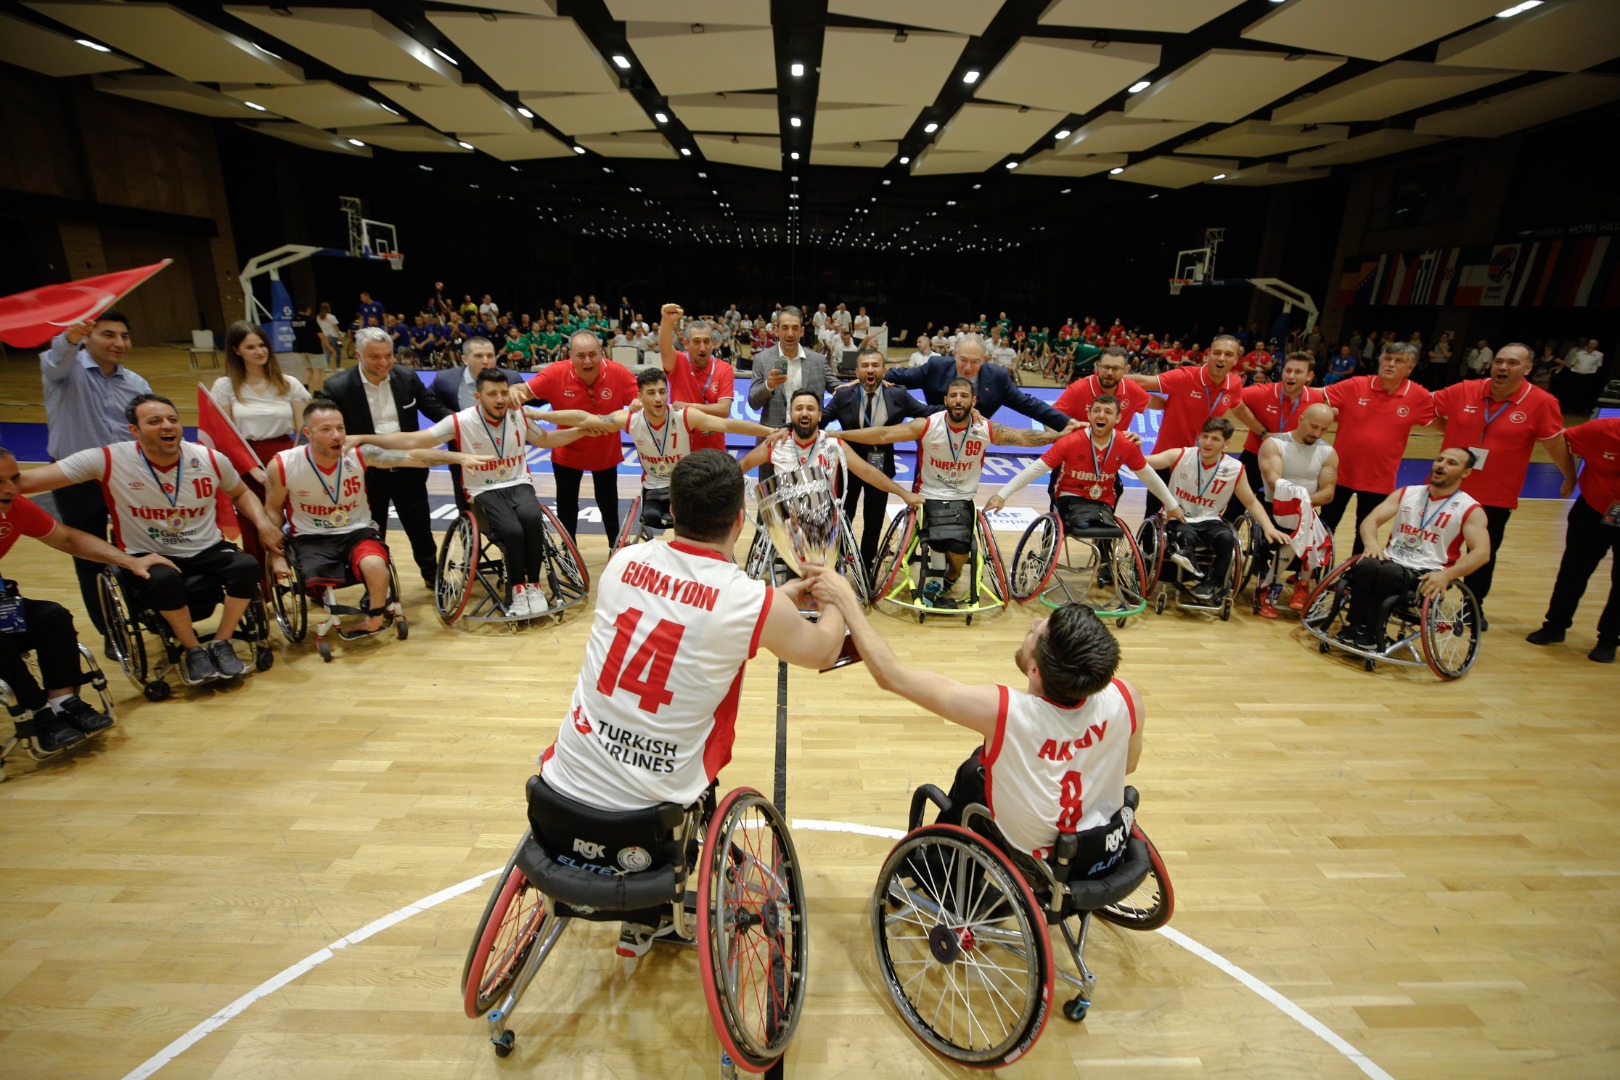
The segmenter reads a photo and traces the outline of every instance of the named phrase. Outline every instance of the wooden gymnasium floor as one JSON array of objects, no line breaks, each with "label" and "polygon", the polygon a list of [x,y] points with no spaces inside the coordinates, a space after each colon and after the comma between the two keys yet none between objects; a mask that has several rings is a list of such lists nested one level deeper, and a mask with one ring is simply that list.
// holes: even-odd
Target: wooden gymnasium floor
[{"label": "wooden gymnasium floor", "polygon": [[[718,1062],[692,951],[661,945],[628,977],[611,950],[616,928],[575,925],[516,1014],[517,1052],[501,1063],[459,1005],[458,978],[487,883],[420,911],[410,905],[499,868],[523,826],[522,783],[557,727],[589,626],[583,613],[519,634],[446,630],[414,574],[403,574],[412,637],[339,646],[335,664],[278,642],[276,668],[237,687],[150,704],[113,671],[121,723],[93,744],[40,767],[14,756],[0,797],[0,1074],[9,1077],[491,1077],[535,1069],[557,1077],[707,1077]],[[1608,1077],[1620,1074],[1616,669],[1587,662],[1601,588],[1589,594],[1568,645],[1538,650],[1521,639],[1540,622],[1561,546],[1562,506],[1529,502],[1513,519],[1480,664],[1454,685],[1417,670],[1364,670],[1319,654],[1294,621],[1149,614],[1120,631],[1124,669],[1149,705],[1141,819],[1167,861],[1178,900],[1170,935],[1095,929],[1088,956],[1100,979],[1084,1025],[1056,1018],[1015,1076]],[[807,1009],[786,1064],[793,1077],[967,1075],[927,1054],[900,1024],[878,979],[864,909],[889,839],[799,826],[794,835],[808,878],[812,941]],[[860,666],[832,674],[791,673],[786,806],[791,819],[898,828],[914,785],[947,781],[973,737],[875,689]],[[1010,657],[1032,614],[1019,609],[969,626],[881,617],[878,625],[907,659],[975,681],[1016,680]],[[776,662],[762,653],[747,675],[736,757],[721,782],[772,789]],[[32,594],[79,606],[68,560],[25,541],[4,566]],[[252,1003],[183,1048],[165,1048],[246,996]],[[583,546],[593,572],[607,559],[601,537]],[[1141,492],[1130,492],[1124,513],[1139,517]]]}]

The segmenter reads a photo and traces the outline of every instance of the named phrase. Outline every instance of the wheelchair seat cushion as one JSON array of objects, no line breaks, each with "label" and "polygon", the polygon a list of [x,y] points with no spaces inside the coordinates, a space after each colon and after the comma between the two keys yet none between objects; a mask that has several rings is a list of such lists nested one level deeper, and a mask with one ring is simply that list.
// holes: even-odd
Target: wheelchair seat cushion
[{"label": "wheelchair seat cushion", "polygon": [[673,519],[670,509],[670,501],[668,489],[663,489],[656,492],[644,489],[641,516],[641,522],[650,528],[659,529],[667,529],[673,526]]},{"label": "wheelchair seat cushion", "polygon": [[1122,859],[1102,877],[1069,880],[1066,886],[1068,895],[1064,907],[1065,912],[1093,911],[1120,901],[1136,890],[1152,870],[1151,858],[1146,845],[1142,840],[1132,837],[1125,846]]},{"label": "wheelchair seat cushion", "polygon": [[1110,541],[1122,538],[1125,532],[1117,523],[1111,506],[1103,502],[1071,496],[1062,496],[1057,500],[1056,509],[1062,519],[1066,534],[1076,539]]},{"label": "wheelchair seat cushion", "polygon": [[970,500],[929,500],[924,501],[921,519],[921,535],[925,542],[932,546],[964,553],[969,550],[976,516],[974,503]]}]

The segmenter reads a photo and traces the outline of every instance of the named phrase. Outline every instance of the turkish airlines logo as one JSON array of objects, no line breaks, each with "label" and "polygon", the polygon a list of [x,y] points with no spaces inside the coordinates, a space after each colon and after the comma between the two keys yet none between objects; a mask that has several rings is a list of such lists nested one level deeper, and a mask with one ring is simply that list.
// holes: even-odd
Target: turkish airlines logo
[{"label": "turkish airlines logo", "polygon": [[581,706],[576,706],[572,715],[572,723],[576,731],[582,734],[590,734],[592,731],[592,727],[588,719],[583,716]]}]

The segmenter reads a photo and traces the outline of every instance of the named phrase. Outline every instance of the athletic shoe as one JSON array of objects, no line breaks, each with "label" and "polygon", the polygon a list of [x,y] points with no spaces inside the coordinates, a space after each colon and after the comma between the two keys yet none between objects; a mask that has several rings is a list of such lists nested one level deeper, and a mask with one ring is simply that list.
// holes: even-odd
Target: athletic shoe
[{"label": "athletic shoe", "polygon": [[209,646],[209,653],[221,678],[234,678],[245,673],[246,667],[236,654],[231,642],[227,640],[215,640]]},{"label": "athletic shoe", "polygon": [[210,650],[199,645],[186,650],[181,664],[183,680],[194,687],[218,680],[221,676]]},{"label": "athletic shoe", "polygon": [[1213,604],[1219,599],[1220,587],[1218,583],[1206,582],[1193,587],[1190,591],[1194,597],[1202,604]]},{"label": "athletic shoe", "polygon": [[1258,613],[1262,618],[1271,619],[1275,619],[1279,618],[1279,612],[1267,594],[1260,599]]},{"label": "athletic shoe", "polygon": [[547,597],[539,583],[530,583],[525,587],[524,592],[528,609],[528,615],[532,618],[540,618],[545,616],[549,602]]},{"label": "athletic shoe", "polygon": [[922,593],[925,600],[931,602],[937,601],[946,591],[947,582],[942,577],[930,577],[924,582]]},{"label": "athletic shoe", "polygon": [[40,751],[46,753],[53,753],[70,747],[80,742],[86,737],[84,733],[71,727],[48,706],[36,712],[34,719],[35,730],[34,739]]},{"label": "athletic shoe", "polygon": [[112,718],[97,711],[78,697],[69,697],[57,711],[60,718],[79,731],[87,735],[102,731],[112,726],[114,722]]},{"label": "athletic shoe", "polygon": [[1540,646],[1564,642],[1566,636],[1564,631],[1551,629],[1545,625],[1526,636],[1526,642]]},{"label": "athletic shoe", "polygon": [[1361,627],[1346,623],[1336,636],[1337,640],[1344,645],[1354,648],[1364,648],[1368,647],[1367,634]]},{"label": "athletic shoe", "polygon": [[665,921],[656,929],[647,925],[627,922],[622,924],[621,933],[616,949],[617,955],[629,959],[639,959],[649,951],[654,940],[662,937],[675,936],[675,927],[672,921]]},{"label": "athletic shoe", "polygon": [[1600,663],[1614,663],[1616,659],[1616,647],[1613,643],[1605,645],[1600,643],[1589,652],[1588,659]]},{"label": "athletic shoe", "polygon": [[1097,584],[1101,586],[1111,586],[1114,582],[1113,568],[1111,562],[1104,562],[1098,567],[1097,576]]},{"label": "athletic shoe", "polygon": [[1170,559],[1195,579],[1202,579],[1203,575],[1189,556],[1180,547],[1170,548],[1169,555]]},{"label": "athletic shoe", "polygon": [[1303,580],[1299,580],[1296,584],[1289,601],[1289,607],[1297,611],[1303,612],[1306,608],[1311,592],[1309,584]]},{"label": "athletic shoe", "polygon": [[507,616],[518,618],[527,618],[529,614],[529,607],[526,586],[520,584],[514,585],[511,599],[506,606]]},{"label": "athletic shoe", "polygon": [[1483,633],[1489,629],[1489,624],[1482,609],[1479,614],[1479,631]]}]

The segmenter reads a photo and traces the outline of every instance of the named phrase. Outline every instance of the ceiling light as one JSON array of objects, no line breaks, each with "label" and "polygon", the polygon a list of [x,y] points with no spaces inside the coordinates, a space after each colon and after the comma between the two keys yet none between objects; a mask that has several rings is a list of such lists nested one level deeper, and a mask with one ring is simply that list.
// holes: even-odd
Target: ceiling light
[{"label": "ceiling light", "polygon": [[278,60],[283,59],[280,55],[273,52],[256,43],[252,43],[254,47],[261,52]]},{"label": "ceiling light", "polygon": [[800,160],[800,156],[799,152],[795,151],[790,153],[790,159],[796,161]]},{"label": "ceiling light", "polygon": [[1522,0],[1524,1],[1497,13],[1497,18],[1508,18],[1541,5],[1544,0]]},{"label": "ceiling light", "polygon": [[472,150],[474,149],[473,145],[465,141],[458,140],[457,145],[466,150]]},{"label": "ceiling light", "polygon": [[1109,170],[1109,175],[1116,175],[1120,174],[1124,171],[1124,167],[1114,167]]},{"label": "ceiling light", "polygon": [[459,66],[458,62],[448,54],[442,50],[435,47],[432,51],[445,60],[455,66]]},{"label": "ceiling light", "polygon": [[110,48],[86,39],[75,39],[77,44],[101,53],[111,53]]},{"label": "ceiling light", "polygon": [[1007,163],[1005,167],[1009,170],[1017,169],[1019,163],[1016,161],[1012,161]]},{"label": "ceiling light", "polygon": [[790,72],[793,77],[803,77],[805,68],[803,63],[796,62],[790,65]]},{"label": "ceiling light", "polygon": [[790,118],[790,125],[795,128],[798,128],[802,126],[802,121],[800,117],[795,116]]},{"label": "ceiling light", "polygon": [[1055,140],[1062,140],[1068,138],[1071,133],[1068,129],[1064,129],[1057,132],[1055,136]]},{"label": "ceiling light", "polygon": [[251,101],[244,100],[242,103],[246,106],[256,111],[269,111],[263,106]]},{"label": "ceiling light", "polygon": [[1133,84],[1128,88],[1127,92],[1133,94],[1138,93],[1148,88],[1151,84],[1151,80],[1142,80]]},{"label": "ceiling light", "polygon": [[346,141],[351,145],[357,147],[365,147],[365,142],[355,138],[350,138]]},{"label": "ceiling light", "polygon": [[891,185],[892,181],[888,179],[882,181],[883,186],[887,186]]},{"label": "ceiling light", "polygon": [[572,148],[576,154],[583,155],[587,152],[584,148],[575,144]]},{"label": "ceiling light", "polygon": [[939,124],[935,122],[931,122],[925,125],[924,132],[930,134],[938,130]]},{"label": "ceiling light", "polygon": [[534,117],[534,113],[530,110],[524,107],[518,107],[517,110],[518,114],[524,118],[532,120]]},{"label": "ceiling light", "polygon": [[970,85],[976,83],[980,76],[979,70],[968,70],[963,77],[963,82]]},{"label": "ceiling light", "polygon": [[691,154],[691,150],[683,146],[680,150],[681,155],[689,157]]},{"label": "ceiling light", "polygon": [[899,158],[899,162],[901,165],[905,165],[909,164],[911,160],[910,157],[903,156]]},{"label": "ceiling light", "polygon": [[953,206],[957,205],[956,200],[947,200],[946,205],[949,206]]},{"label": "ceiling light", "polygon": [[380,107],[394,115],[401,115],[398,110],[385,103],[379,103]]},{"label": "ceiling light", "polygon": [[625,56],[618,54],[614,54],[611,58],[614,64],[622,70],[629,70],[631,67],[631,63]]},{"label": "ceiling light", "polygon": [[1219,173],[1212,177],[1212,180],[1217,181],[1227,178],[1227,173]]},{"label": "ceiling light", "polygon": [[418,166],[422,171],[426,171],[430,172],[433,171],[432,167],[426,164],[422,164]]},{"label": "ceiling light", "polygon": [[1072,193],[1073,188],[1066,188],[1061,190],[1060,194],[1066,195]]},{"label": "ceiling light", "polygon": [[983,187],[981,183],[976,183],[972,185],[974,190],[979,190]]}]

